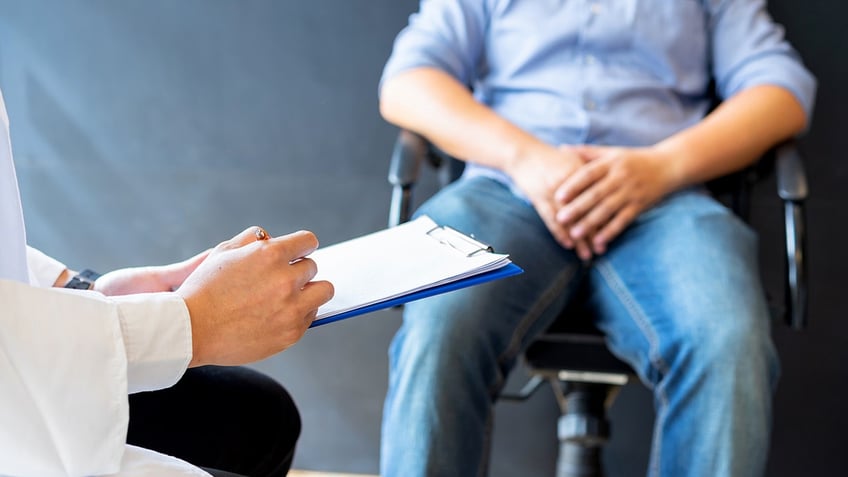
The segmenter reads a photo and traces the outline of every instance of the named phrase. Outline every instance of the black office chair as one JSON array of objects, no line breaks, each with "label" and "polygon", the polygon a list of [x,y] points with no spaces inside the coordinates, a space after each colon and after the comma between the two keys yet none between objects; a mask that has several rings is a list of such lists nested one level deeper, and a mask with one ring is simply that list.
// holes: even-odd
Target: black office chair
[{"label": "black office chair", "polygon": [[[583,289],[578,294],[549,329],[535,340],[524,353],[523,358],[530,374],[528,383],[517,394],[504,394],[503,399],[526,400],[545,382],[550,384],[561,410],[558,426],[559,450],[556,477],[602,477],[601,451],[610,436],[610,427],[606,414],[619,389],[635,376],[633,370],[613,355],[607,348],[603,334],[595,328],[591,315],[581,310]],[[805,327],[807,300],[804,213],[804,202],[807,196],[807,183],[801,158],[793,140],[777,147],[755,165],[741,172],[716,180],[709,184],[711,191],[743,219],[748,220],[752,185],[772,174],[776,174],[777,192],[784,205],[785,240],[786,244],[785,263],[786,267],[785,298],[783,305],[770,304],[773,315],[797,331]],[[413,191],[423,165],[436,169],[441,185],[445,185],[459,177],[465,164],[441,153],[422,137],[409,131],[401,131],[393,151],[388,178],[392,188],[389,227],[409,220],[413,202]]]}]

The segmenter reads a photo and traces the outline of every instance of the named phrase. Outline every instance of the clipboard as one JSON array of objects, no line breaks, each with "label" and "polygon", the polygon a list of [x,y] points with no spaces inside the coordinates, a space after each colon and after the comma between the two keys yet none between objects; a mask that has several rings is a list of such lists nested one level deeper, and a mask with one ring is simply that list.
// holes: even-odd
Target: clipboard
[{"label": "clipboard", "polygon": [[315,327],[406,303],[412,301],[519,274],[523,272],[506,254],[495,253],[489,245],[449,227],[438,225],[426,215],[404,224],[316,250],[310,257],[319,265],[315,280],[328,280],[334,284],[336,294],[333,299],[319,309],[317,317],[310,327]]}]

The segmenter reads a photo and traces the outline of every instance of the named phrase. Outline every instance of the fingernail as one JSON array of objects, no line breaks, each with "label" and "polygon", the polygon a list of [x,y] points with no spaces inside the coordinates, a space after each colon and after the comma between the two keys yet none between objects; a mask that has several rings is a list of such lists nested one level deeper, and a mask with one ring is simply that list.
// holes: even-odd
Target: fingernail
[{"label": "fingernail", "polygon": [[584,228],[579,226],[577,226],[571,229],[571,237],[574,239],[578,239],[582,238],[585,232]]}]

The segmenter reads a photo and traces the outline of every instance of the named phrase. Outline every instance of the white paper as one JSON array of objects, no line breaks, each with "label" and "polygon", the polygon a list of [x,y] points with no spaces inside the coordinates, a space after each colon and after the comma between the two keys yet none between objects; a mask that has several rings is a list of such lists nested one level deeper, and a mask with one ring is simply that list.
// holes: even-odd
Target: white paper
[{"label": "white paper", "polygon": [[499,268],[511,263],[507,255],[493,253],[483,250],[470,256],[467,248],[452,246],[436,234],[427,234],[439,227],[430,217],[422,216],[416,220],[324,248],[320,248],[309,256],[319,265],[316,280],[329,280],[335,287],[335,297],[319,309],[317,320],[414,292],[451,282]]}]

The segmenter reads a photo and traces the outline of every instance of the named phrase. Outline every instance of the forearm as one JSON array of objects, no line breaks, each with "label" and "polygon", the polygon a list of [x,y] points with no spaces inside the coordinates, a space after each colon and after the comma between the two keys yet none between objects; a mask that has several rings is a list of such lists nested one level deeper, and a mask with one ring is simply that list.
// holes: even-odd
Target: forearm
[{"label": "forearm", "polygon": [[773,145],[798,133],[804,129],[807,119],[801,105],[790,92],[780,87],[765,85],[748,89],[725,101],[713,112],[697,125],[676,134],[654,146],[655,151],[669,158],[670,175],[671,179],[670,190],[677,190],[693,184],[702,183],[741,169],[754,162]]},{"label": "forearm", "polygon": [[2,343],[0,373],[3,391],[0,395],[0,447],[4,451],[0,464],[0,475],[103,475],[117,472],[124,449],[127,415],[126,392],[155,390],[173,385],[183,373],[191,357],[190,323],[184,302],[177,296],[164,294],[112,299],[98,294],[40,288],[11,281],[0,280],[0,339]]},{"label": "forearm", "polygon": [[475,100],[469,90],[448,74],[434,68],[417,68],[399,74],[386,81],[381,89],[380,110],[386,120],[398,126],[421,134],[446,153],[459,159],[472,161],[507,172],[516,161],[551,147],[503,118],[487,107]]}]

